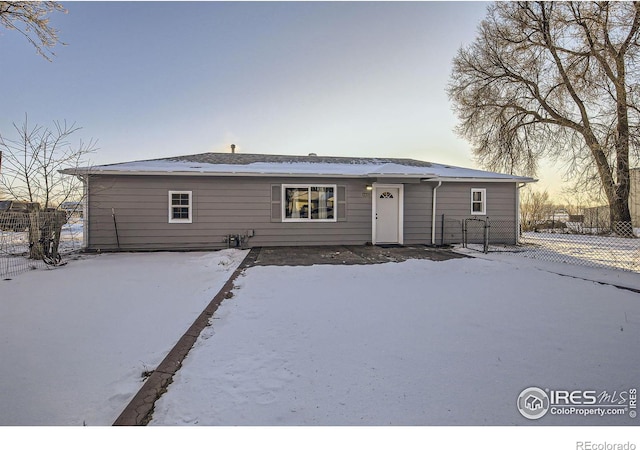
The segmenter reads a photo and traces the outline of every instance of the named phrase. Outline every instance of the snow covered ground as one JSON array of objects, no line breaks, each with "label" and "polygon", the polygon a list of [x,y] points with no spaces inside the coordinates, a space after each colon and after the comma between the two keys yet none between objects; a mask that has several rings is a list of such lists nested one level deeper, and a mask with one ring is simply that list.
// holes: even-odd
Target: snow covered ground
[{"label": "snow covered ground", "polygon": [[[611,283],[640,289],[640,277],[633,273],[542,262],[512,254],[484,255],[472,252],[477,258],[437,262],[422,260],[363,266],[253,267],[238,279],[233,298],[225,300],[156,407],[151,425],[639,425],[628,414],[604,417],[548,414],[537,421],[523,418],[515,406],[521,390],[532,386],[553,390],[592,390],[622,393],[640,387],[640,294],[599,283]],[[143,383],[141,373],[155,367],[231,274],[246,252],[227,250],[207,253],[108,254],[84,256],[59,269],[28,271],[0,284],[0,425],[110,425]]]},{"label": "snow covered ground", "polygon": [[582,234],[544,233],[526,232],[521,239],[522,243],[529,244],[519,249],[523,256],[573,264],[601,267],[618,268],[631,271],[640,272],[640,239]]},{"label": "snow covered ground", "polygon": [[519,257],[510,260],[462,259],[439,262],[421,260],[366,266],[256,267],[248,269],[231,300],[225,301],[216,314],[213,326],[203,334],[165,394],[157,404],[152,424],[163,425],[631,425],[639,422],[628,415],[603,417],[547,416],[534,422],[521,416],[515,406],[520,391],[531,386],[561,390],[627,391],[640,385],[640,358],[636,357],[640,335],[640,296],[636,293],[518,265]]},{"label": "snow covered ground", "polygon": [[213,253],[166,253],[86,255],[54,270],[34,270],[12,277],[12,281],[0,281],[0,425],[110,425],[142,385],[144,371],[155,368],[226,281],[246,253],[230,250]]}]

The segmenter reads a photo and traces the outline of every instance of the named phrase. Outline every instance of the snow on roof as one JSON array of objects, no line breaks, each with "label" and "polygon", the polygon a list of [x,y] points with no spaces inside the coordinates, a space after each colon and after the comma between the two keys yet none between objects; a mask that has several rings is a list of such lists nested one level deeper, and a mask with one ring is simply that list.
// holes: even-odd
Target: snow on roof
[{"label": "snow on roof", "polygon": [[531,182],[536,180],[531,178],[432,163],[413,159],[393,158],[363,158],[250,154],[224,153],[205,153],[157,159],[112,164],[76,169],[66,169],[62,173],[75,174],[159,175],[163,174],[182,175],[260,176],[278,176],[361,177],[382,177],[441,179],[480,179],[503,181]]}]

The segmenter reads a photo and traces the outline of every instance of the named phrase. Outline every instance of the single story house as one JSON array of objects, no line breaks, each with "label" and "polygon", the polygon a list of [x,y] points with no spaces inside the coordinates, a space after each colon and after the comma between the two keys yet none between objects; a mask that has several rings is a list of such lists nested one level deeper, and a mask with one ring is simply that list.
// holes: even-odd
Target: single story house
[{"label": "single story house", "polygon": [[460,224],[467,218],[499,220],[508,224],[507,243],[517,243],[519,226],[519,188],[535,180],[530,178],[457,167],[409,159],[389,158],[365,158],[226,153],[206,153],[200,154],[62,170],[67,174],[79,176],[85,183],[85,248],[98,251],[133,250],[217,249],[232,246],[343,245],[384,244],[422,244],[437,245],[443,242],[444,217]]}]

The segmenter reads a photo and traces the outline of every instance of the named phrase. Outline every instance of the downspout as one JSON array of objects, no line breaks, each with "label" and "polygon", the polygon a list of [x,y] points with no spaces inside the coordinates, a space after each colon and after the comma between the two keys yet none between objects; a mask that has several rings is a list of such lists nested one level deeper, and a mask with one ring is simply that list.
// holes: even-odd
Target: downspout
[{"label": "downspout", "polygon": [[76,175],[76,177],[82,181],[83,185],[82,212],[83,236],[83,249],[85,250],[88,248],[89,238],[89,175]]},{"label": "downspout", "polygon": [[516,213],[515,230],[516,240],[515,242],[517,246],[520,242],[520,189],[526,186],[528,183],[521,183],[516,189]]},{"label": "downspout", "polygon": [[433,187],[432,202],[432,212],[431,245],[433,246],[435,245],[436,225],[436,217],[437,195],[437,189],[442,185],[442,181],[439,181],[437,186]]}]

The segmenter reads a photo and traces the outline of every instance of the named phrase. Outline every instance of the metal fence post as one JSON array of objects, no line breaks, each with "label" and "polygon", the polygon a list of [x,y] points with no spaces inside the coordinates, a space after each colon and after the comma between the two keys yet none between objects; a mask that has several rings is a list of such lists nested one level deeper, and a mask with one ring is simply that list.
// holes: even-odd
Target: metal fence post
[{"label": "metal fence post", "polygon": [[463,243],[463,248],[466,248],[467,246],[467,219],[465,219],[462,221],[462,225]]},{"label": "metal fence post", "polygon": [[485,254],[487,254],[489,249],[489,234],[490,226],[489,219],[488,216],[485,220],[484,229],[484,247],[483,249]]}]

